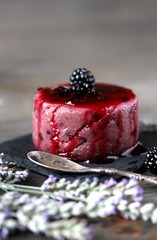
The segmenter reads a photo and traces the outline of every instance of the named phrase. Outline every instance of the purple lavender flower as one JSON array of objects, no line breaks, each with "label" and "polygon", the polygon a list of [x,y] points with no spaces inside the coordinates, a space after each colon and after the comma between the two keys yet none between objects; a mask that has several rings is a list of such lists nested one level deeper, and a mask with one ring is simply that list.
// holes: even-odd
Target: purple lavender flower
[{"label": "purple lavender flower", "polygon": [[41,189],[41,190],[46,191],[48,191],[50,188],[49,182],[48,184],[46,181],[42,184]]},{"label": "purple lavender flower", "polygon": [[43,191],[47,191],[52,188],[52,187],[57,181],[57,177],[53,176],[54,175],[49,175],[47,179],[45,180],[41,186],[41,188]]},{"label": "purple lavender flower", "polygon": [[10,212],[7,210],[3,210],[5,211],[1,211],[0,214],[0,226],[2,226],[6,218],[8,218],[10,216]]},{"label": "purple lavender flower", "polygon": [[105,182],[104,183],[107,188],[109,188],[114,186],[118,183],[112,178],[105,180]]},{"label": "purple lavender flower", "polygon": [[109,216],[115,215],[117,213],[116,208],[114,205],[110,204],[108,206],[107,204],[106,211],[106,215]]},{"label": "purple lavender flower", "polygon": [[5,227],[2,227],[2,229],[0,229],[0,239],[7,239],[10,233],[9,229]]},{"label": "purple lavender flower", "polygon": [[127,178],[123,178],[120,182],[117,182],[117,187],[119,187],[126,186],[129,180]]},{"label": "purple lavender flower", "polygon": [[129,195],[133,197],[135,197],[143,194],[143,189],[137,186],[130,188],[125,190],[124,193],[125,195]]},{"label": "purple lavender flower", "polygon": [[142,202],[143,198],[144,199],[143,195],[139,195],[141,196],[135,196],[134,199],[135,202]]},{"label": "purple lavender flower", "polygon": [[20,181],[18,182],[26,180],[29,174],[29,170],[26,169],[22,171],[17,171],[15,172],[15,176],[17,179],[17,181]]},{"label": "purple lavender flower", "polygon": [[49,175],[48,179],[51,183],[55,183],[57,181],[57,177],[53,175]]},{"label": "purple lavender flower", "polygon": [[92,180],[88,177],[86,177],[84,181],[84,183],[85,183],[89,184],[91,181]]},{"label": "purple lavender flower", "polygon": [[137,185],[138,185],[138,181],[136,179],[132,178],[130,179],[129,180],[127,184],[126,183],[126,188],[131,188]]}]

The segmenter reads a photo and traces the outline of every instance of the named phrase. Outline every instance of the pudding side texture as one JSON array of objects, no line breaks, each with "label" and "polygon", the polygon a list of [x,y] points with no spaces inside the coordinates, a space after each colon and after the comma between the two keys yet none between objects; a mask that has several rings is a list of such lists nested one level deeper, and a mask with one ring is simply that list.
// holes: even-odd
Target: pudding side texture
[{"label": "pudding side texture", "polygon": [[70,84],[60,84],[54,87],[49,87],[39,88],[36,92],[34,98],[33,115],[32,113],[33,122],[32,135],[34,144],[37,150],[40,150],[67,157],[75,161],[85,161],[96,162],[101,159],[105,163],[104,157],[109,156],[118,155],[135,144],[138,138],[139,129],[138,122],[138,101],[137,97],[132,90],[119,86],[101,83],[96,83],[95,88],[89,91],[72,91],[70,88]]}]

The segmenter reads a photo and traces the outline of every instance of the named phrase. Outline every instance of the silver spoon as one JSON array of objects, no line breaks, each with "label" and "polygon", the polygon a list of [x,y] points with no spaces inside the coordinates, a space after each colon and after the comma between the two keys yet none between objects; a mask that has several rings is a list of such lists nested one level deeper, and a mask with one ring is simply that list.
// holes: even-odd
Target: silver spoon
[{"label": "silver spoon", "polygon": [[127,171],[119,170],[115,168],[95,168],[83,166],[64,157],[59,156],[45,152],[39,151],[32,151],[28,153],[27,156],[30,160],[38,165],[51,169],[64,172],[79,173],[87,173],[92,172],[101,173],[114,174],[131,178],[133,178],[139,181],[143,181],[148,182],[153,184],[157,184],[157,177],[150,176],[134,173]]}]

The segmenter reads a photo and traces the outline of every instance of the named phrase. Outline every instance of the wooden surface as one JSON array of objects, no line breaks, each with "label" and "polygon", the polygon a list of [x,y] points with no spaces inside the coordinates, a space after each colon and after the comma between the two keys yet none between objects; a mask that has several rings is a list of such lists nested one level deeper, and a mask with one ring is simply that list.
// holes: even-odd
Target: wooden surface
[{"label": "wooden surface", "polygon": [[[139,98],[139,108],[140,118],[149,121],[157,122],[157,49],[156,45],[157,41],[157,1],[151,0],[141,0],[137,1],[121,0],[117,1],[111,0],[81,0],[77,1],[69,0],[29,0],[25,1],[17,0],[0,1],[0,142],[31,132],[31,116],[33,95],[36,88],[56,82],[63,82],[67,81],[70,74],[75,68],[84,66],[91,70],[96,77],[97,80],[126,86],[133,89],[137,94]],[[134,223],[126,221],[119,221],[115,219],[113,223],[109,218],[106,231],[104,228],[98,229],[97,235],[94,239],[123,239],[127,237],[130,239],[155,239],[155,232],[157,228],[149,223]],[[144,185],[146,200],[152,200],[157,202],[156,191],[156,186],[149,185]],[[112,223],[117,232],[117,236],[113,234]],[[35,181],[36,177],[32,176],[32,181]],[[35,239],[35,237],[29,235],[30,239]],[[17,236],[15,239],[22,239]],[[27,235],[24,239],[28,239]]]}]

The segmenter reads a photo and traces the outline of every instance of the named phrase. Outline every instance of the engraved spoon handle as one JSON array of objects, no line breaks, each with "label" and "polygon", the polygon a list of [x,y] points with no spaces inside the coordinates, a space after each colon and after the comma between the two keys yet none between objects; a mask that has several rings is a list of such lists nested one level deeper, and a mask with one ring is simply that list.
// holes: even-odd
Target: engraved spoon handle
[{"label": "engraved spoon handle", "polygon": [[140,181],[144,181],[149,183],[156,184],[157,186],[157,177],[149,176],[141,174],[131,172],[127,171],[120,170],[113,168],[109,168],[103,169],[99,168],[98,170],[97,168],[97,172],[103,172],[111,174],[114,174],[127,177],[136,179],[136,180]]}]

